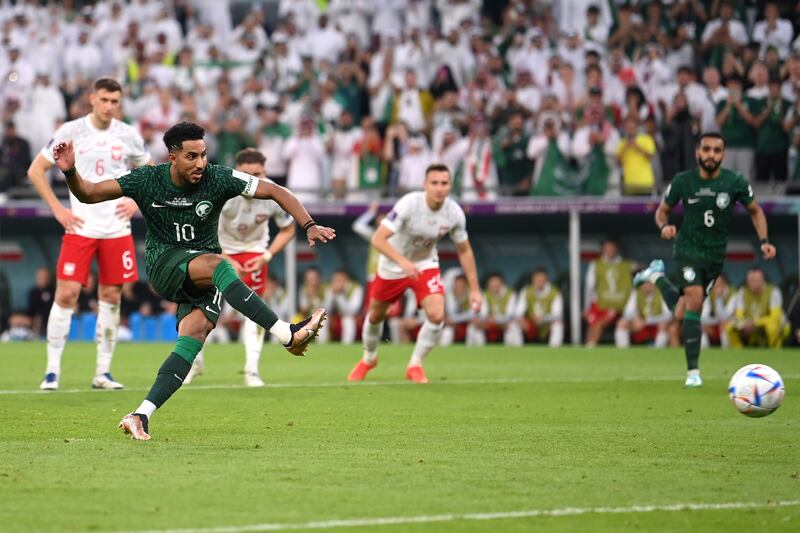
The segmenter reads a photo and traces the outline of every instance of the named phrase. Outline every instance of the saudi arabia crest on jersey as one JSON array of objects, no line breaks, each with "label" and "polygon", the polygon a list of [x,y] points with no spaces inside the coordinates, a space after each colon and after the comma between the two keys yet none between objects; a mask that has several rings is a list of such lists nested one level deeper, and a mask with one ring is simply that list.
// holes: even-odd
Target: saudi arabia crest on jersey
[{"label": "saudi arabia crest on jersey", "polygon": [[725,209],[729,205],[730,201],[730,197],[728,193],[724,192],[719,192],[716,197],[716,203],[717,207],[721,209]]},{"label": "saudi arabia crest on jersey", "polygon": [[195,211],[197,215],[201,218],[205,218],[211,211],[213,207],[210,201],[204,200],[200,202],[195,206]]}]

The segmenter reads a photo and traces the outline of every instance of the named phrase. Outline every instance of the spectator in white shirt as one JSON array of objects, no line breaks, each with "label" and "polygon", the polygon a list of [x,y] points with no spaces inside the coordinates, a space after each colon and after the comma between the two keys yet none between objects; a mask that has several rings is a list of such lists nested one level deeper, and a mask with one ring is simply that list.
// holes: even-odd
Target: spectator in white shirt
[{"label": "spectator in white shirt", "polygon": [[357,160],[354,152],[356,146],[361,140],[363,133],[360,127],[354,125],[353,116],[346,108],[340,114],[336,128],[330,137],[329,148],[332,158],[332,190],[336,199],[342,199],[346,196],[348,181],[354,171],[353,167]]},{"label": "spectator in white shirt", "polygon": [[295,24],[301,28],[311,28],[317,20],[319,11],[315,0],[280,0],[278,11],[279,17],[283,18],[291,15]]},{"label": "spectator in white shirt", "polygon": [[241,24],[233,30],[230,41],[233,44],[241,40],[243,35],[248,34],[252,35],[255,42],[255,47],[259,52],[263,52],[269,48],[269,38],[265,30],[259,23],[259,14],[251,10],[245,17]]},{"label": "spectator in white shirt", "polygon": [[728,96],[728,89],[721,84],[721,78],[719,70],[713,66],[709,66],[704,69],[703,74],[703,81],[708,93],[708,96],[712,103],[715,109],[717,104],[721,101],[726,100]]},{"label": "spectator in white shirt", "polygon": [[98,47],[90,41],[90,34],[86,31],[81,31],[76,44],[67,48],[64,54],[65,74],[67,82],[74,86],[82,86],[90,80],[94,79],[99,75],[99,71],[101,64],[101,53]]},{"label": "spectator in white shirt", "polygon": [[323,161],[326,155],[323,143],[316,130],[313,118],[309,115],[303,115],[300,120],[297,133],[287,140],[283,152],[283,156],[288,162],[288,168],[287,185],[302,202],[314,202],[321,199],[321,193],[325,185],[322,170]]},{"label": "spectator in white shirt", "polygon": [[433,102],[431,95],[425,90],[419,89],[417,77],[415,69],[408,69],[405,71],[404,86],[397,96],[396,103],[397,111],[396,115],[397,121],[405,123],[409,129],[415,132],[424,132],[430,130],[432,107]]},{"label": "spectator in white shirt", "polygon": [[360,47],[364,47],[368,44],[369,36],[369,28],[367,20],[368,0],[330,0],[328,6],[328,13],[334,25],[356,36]]},{"label": "spectator in white shirt", "polygon": [[28,91],[32,88],[35,81],[35,72],[33,66],[30,61],[22,57],[20,47],[16,44],[12,44],[8,50],[7,61],[0,68],[0,80],[2,80],[0,87],[5,97],[13,95],[20,98]]},{"label": "spectator in white shirt", "polygon": [[788,20],[779,18],[779,8],[778,3],[774,1],[770,1],[765,4],[764,9],[764,19],[756,23],[753,28],[753,41],[761,44],[760,54],[764,54],[769,46],[773,46],[777,48],[779,55],[782,60],[788,56],[791,42],[794,33],[792,23]]},{"label": "spectator in white shirt", "polygon": [[800,96],[800,52],[795,52],[790,57],[786,64],[786,68],[788,75],[782,86],[782,97],[790,101],[795,102]]},{"label": "spectator in white shirt", "polygon": [[725,47],[738,50],[745,46],[749,41],[749,37],[745,25],[740,21],[734,18],[734,4],[729,0],[724,0],[720,6],[719,17],[711,21],[705,26],[701,39],[702,44],[707,50],[716,47]]},{"label": "spectator in white shirt", "polygon": [[345,47],[346,40],[344,35],[330,24],[328,16],[323,14],[319,16],[316,27],[308,32],[307,37],[307,42],[313,44],[309,48],[316,62],[326,60],[333,64],[337,61],[340,53]]},{"label": "spectator in white shirt", "polygon": [[[583,34],[586,42],[598,45],[601,49],[605,49],[610,30],[610,19],[601,18],[601,11],[596,3],[591,3],[586,10],[586,21],[585,26],[575,21],[575,27],[584,28]],[[607,2],[602,4],[607,6]]]}]

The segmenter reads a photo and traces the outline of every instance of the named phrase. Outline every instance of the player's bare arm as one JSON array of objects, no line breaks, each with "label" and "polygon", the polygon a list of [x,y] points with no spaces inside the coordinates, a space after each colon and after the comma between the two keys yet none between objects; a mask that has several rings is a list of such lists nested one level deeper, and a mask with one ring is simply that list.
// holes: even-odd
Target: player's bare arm
[{"label": "player's bare arm", "polygon": [[262,199],[273,199],[278,205],[298,222],[303,227],[306,232],[309,246],[314,246],[317,240],[323,243],[333,240],[336,236],[335,230],[328,227],[316,225],[312,218],[299,200],[287,189],[274,183],[260,180],[253,198]]},{"label": "player's bare arm", "polygon": [[662,200],[657,210],[655,216],[655,221],[660,230],[662,239],[669,240],[673,239],[677,232],[677,227],[673,224],[669,224],[669,215],[671,211],[671,207]]},{"label": "player's bare arm", "polygon": [[415,264],[402,255],[388,240],[394,233],[392,230],[385,226],[379,225],[371,240],[371,244],[382,254],[401,267],[409,278],[415,280],[420,276],[420,271],[416,268]]},{"label": "player's bare arm", "polygon": [[68,143],[61,142],[54,148],[53,152],[56,166],[64,173],[68,187],[79,201],[90,204],[116,199],[123,196],[122,190],[118,182],[114,179],[105,180],[95,183],[90,182],[82,178],[75,167],[75,153],[72,141]]},{"label": "player's bare arm", "polygon": [[762,257],[766,260],[770,260],[774,258],[776,254],[776,247],[768,241],[768,230],[766,218],[762,209],[754,199],[747,207],[747,209],[761,244]]},{"label": "player's bare arm", "polygon": [[470,290],[469,302],[472,312],[479,312],[482,306],[482,295],[478,279],[474,253],[469,240],[456,244],[456,248],[461,266],[467,279]]},{"label": "player's bare arm", "polygon": [[63,206],[53,191],[48,179],[47,174],[53,166],[42,154],[38,154],[28,169],[28,176],[37,192],[49,207],[57,220],[65,229],[68,233],[80,228],[84,221],[79,217],[73,214],[71,210]]},{"label": "player's bare arm", "polygon": [[260,269],[276,255],[286,247],[286,245],[294,239],[296,234],[296,226],[293,222],[292,224],[280,230],[265,253],[258,257],[249,260],[242,265],[244,272],[252,272]]}]

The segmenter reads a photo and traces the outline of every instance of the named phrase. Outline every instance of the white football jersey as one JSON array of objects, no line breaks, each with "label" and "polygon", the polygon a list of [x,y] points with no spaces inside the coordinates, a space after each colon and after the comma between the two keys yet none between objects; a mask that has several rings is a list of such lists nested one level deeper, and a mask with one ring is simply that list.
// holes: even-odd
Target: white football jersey
[{"label": "white football jersey", "polygon": [[[55,133],[52,139],[40,152],[50,163],[54,165],[53,148],[60,142],[73,142],[76,160],[76,167],[82,178],[95,183],[116,177],[131,168],[141,166],[150,161],[151,157],[145,148],[143,139],[135,128],[113,118],[109,127],[103,131],[95,128],[88,115],[81,118],[64,123]],[[81,227],[75,230],[76,234],[90,238],[100,239],[115,238],[130,234],[130,221],[116,215],[118,200],[107,201],[94,204],[83,204],[70,192],[70,203],[72,212],[84,221]]]},{"label": "white football jersey", "polygon": [[227,201],[223,208],[219,219],[218,236],[223,253],[227,254],[246,253],[263,253],[267,250],[270,239],[268,221],[273,217],[276,224],[281,229],[289,226],[294,223],[294,219],[289,215],[273,200],[250,199],[241,196],[237,196]]},{"label": "white football jersey", "polygon": [[[412,192],[405,195],[396,203],[391,211],[380,223],[394,232],[388,240],[402,255],[414,263],[419,270],[438,268],[439,262],[436,245],[440,239],[449,234],[452,241],[458,245],[468,239],[465,214],[459,205],[451,198],[447,198],[440,210],[434,211],[427,205],[424,192]],[[378,275],[385,279],[400,279],[406,276],[402,268],[382,254],[378,263]]]}]

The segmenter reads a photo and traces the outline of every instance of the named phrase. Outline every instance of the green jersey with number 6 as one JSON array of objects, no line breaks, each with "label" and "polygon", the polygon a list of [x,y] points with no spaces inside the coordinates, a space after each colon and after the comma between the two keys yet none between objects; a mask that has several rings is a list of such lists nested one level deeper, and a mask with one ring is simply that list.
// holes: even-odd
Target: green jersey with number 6
[{"label": "green jersey with number 6", "polygon": [[227,200],[238,195],[250,198],[255,194],[258,182],[256,177],[227,167],[208,164],[202,178],[195,187],[181,189],[174,185],[170,177],[170,163],[153,166],[145,166],[128,171],[117,178],[124,196],[130,197],[136,202],[144,217],[146,225],[145,263],[149,273],[159,257],[169,249],[180,248],[219,254],[221,250],[218,240],[218,222],[221,211]]},{"label": "green jersey with number 6", "polygon": [[703,179],[700,175],[698,167],[675,175],[667,190],[664,201],[669,207],[674,207],[679,201],[683,201],[684,209],[683,221],[678,232],[674,248],[674,258],[706,265],[721,265],[724,261],[733,211],[737,201],[747,207],[754,199],[753,190],[744,176],[729,169],[721,168],[717,177],[712,179]]}]

